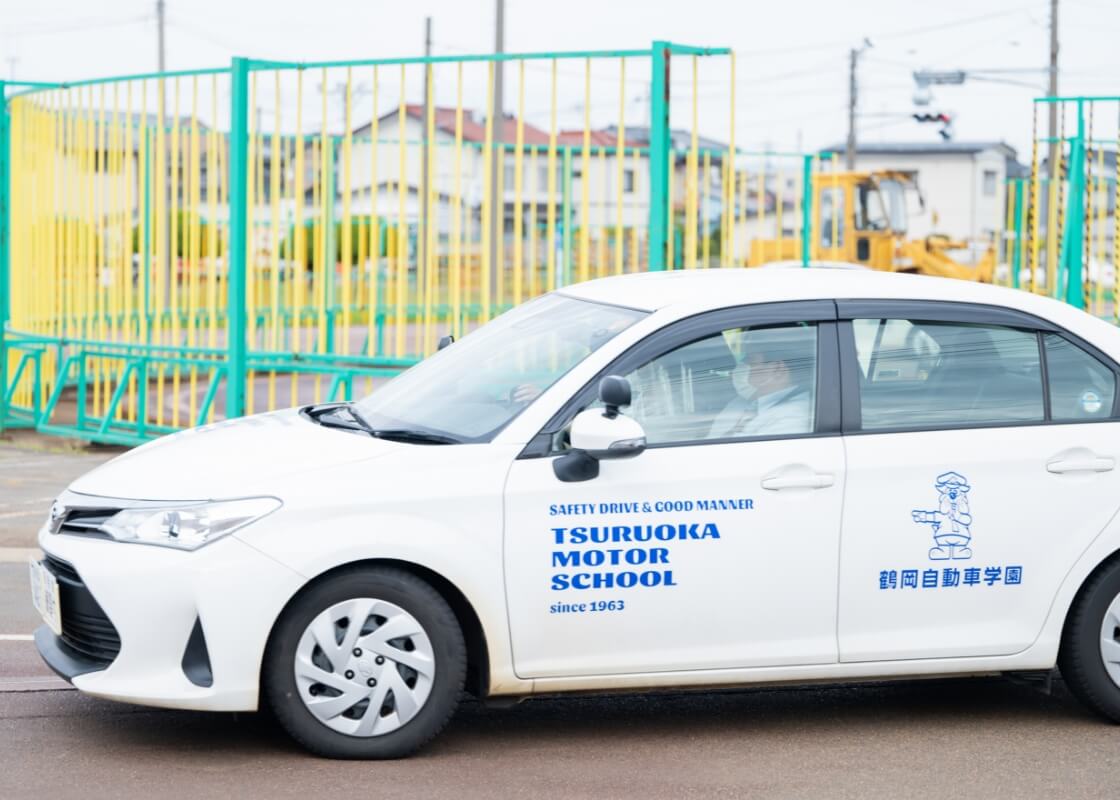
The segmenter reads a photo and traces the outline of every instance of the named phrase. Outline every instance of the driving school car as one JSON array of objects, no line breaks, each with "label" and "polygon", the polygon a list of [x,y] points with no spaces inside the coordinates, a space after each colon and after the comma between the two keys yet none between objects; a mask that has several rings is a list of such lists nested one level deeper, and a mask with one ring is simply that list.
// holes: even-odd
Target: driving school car
[{"label": "driving school car", "polygon": [[1033,294],[950,280],[847,270],[715,270],[612,277],[566,288],[526,303],[434,354],[366,398],[231,420],[158,439],[79,478],[58,499],[38,540],[46,557],[32,566],[35,601],[47,621],[34,635],[46,663],[86,694],[155,706],[232,711],[269,707],[289,734],[315,753],[341,757],[396,757],[415,750],[444,728],[465,689],[483,697],[940,675],[1051,672],[1057,665],[1071,690],[1100,715],[1120,722],[1120,400],[1120,330],[1079,311]]}]

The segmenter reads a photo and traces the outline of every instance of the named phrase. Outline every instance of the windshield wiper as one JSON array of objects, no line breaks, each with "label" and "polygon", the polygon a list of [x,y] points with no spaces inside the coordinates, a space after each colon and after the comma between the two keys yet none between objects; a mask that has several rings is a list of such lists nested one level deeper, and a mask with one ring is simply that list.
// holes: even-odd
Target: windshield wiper
[{"label": "windshield wiper", "polygon": [[311,420],[324,427],[358,432],[372,435],[373,430],[347,403],[332,403],[308,407],[301,412]]},{"label": "windshield wiper", "polygon": [[428,444],[459,444],[463,441],[451,436],[411,429],[370,429],[369,432],[373,437],[395,441]]}]

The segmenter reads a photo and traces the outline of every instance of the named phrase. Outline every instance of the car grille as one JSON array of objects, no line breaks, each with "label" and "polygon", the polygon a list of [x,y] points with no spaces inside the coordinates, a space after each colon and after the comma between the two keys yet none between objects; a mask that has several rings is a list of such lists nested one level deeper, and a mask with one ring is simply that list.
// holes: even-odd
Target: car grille
[{"label": "car grille", "polygon": [[45,566],[58,578],[62,624],[62,634],[60,638],[63,643],[89,660],[108,666],[119,653],[121,644],[118,632],[86,586],[77,571],[71,564],[48,555],[44,559]]}]

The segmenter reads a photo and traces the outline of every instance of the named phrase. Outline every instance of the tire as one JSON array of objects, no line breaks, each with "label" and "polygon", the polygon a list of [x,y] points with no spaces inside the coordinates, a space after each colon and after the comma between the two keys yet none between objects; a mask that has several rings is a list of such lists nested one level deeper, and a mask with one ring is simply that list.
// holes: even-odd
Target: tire
[{"label": "tire", "polygon": [[[410,755],[437,735],[445,727],[458,705],[466,676],[466,646],[455,615],[441,595],[415,575],[392,567],[361,567],[339,571],[310,586],[289,604],[275,626],[266,649],[262,672],[262,695],[275,718],[290,736],[308,750],[320,756],[345,759],[392,759]],[[352,627],[352,620],[363,620],[356,635]]]},{"label": "tire", "polygon": [[[1074,695],[1091,710],[1114,723],[1120,723],[1120,560],[1115,560],[1089,579],[1076,598],[1064,626],[1059,656],[1059,668],[1064,681]],[[1106,654],[1112,663],[1106,665]]]}]

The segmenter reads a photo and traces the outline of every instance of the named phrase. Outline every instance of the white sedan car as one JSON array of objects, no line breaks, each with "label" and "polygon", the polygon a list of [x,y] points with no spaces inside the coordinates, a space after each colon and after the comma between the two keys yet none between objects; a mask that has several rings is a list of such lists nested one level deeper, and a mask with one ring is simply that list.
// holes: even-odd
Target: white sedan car
[{"label": "white sedan car", "polygon": [[235,711],[268,706],[291,735],[313,752],[337,757],[390,758],[414,751],[444,728],[465,689],[482,698],[520,698],[538,694],[1003,673],[1049,676],[1057,665],[1072,691],[1101,715],[1120,722],[1120,400],[1120,331],[1077,310],[1031,294],[965,282],[852,270],[713,270],[614,277],[566,288],[520,306],[434,355],[357,403],[318,405],[223,422],[153,441],[81,477],[59,498],[38,540],[45,558],[32,564],[34,600],[48,622],[35,635],[47,664],[90,695],[164,707]]}]

